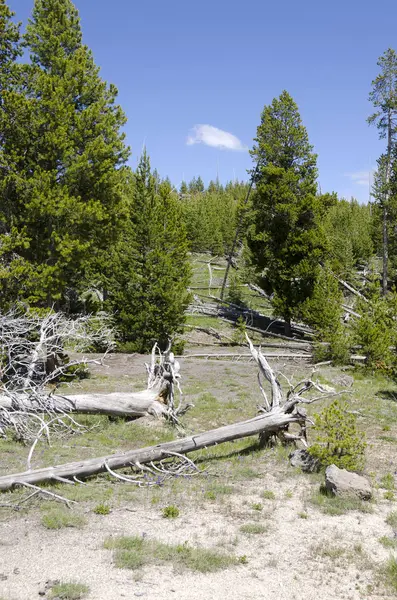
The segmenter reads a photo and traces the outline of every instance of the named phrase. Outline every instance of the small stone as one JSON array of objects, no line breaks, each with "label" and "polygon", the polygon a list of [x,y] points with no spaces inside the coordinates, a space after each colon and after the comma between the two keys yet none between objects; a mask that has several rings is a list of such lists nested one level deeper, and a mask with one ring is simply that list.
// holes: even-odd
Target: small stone
[{"label": "small stone", "polygon": [[4,581],[8,579],[8,576],[2,573],[0,573],[0,581]]},{"label": "small stone", "polygon": [[46,590],[44,588],[40,588],[38,592],[38,595],[41,596],[45,596],[46,594]]},{"label": "small stone", "polygon": [[346,470],[340,469],[335,465],[327,467],[325,475],[325,484],[327,491],[335,495],[339,495],[356,496],[363,500],[370,500],[372,496],[371,486],[368,480],[364,477]]},{"label": "small stone", "polygon": [[13,571],[14,574],[16,575],[20,574],[20,569],[17,567],[15,567]]},{"label": "small stone", "polygon": [[309,472],[307,473],[315,472],[319,472],[321,466],[319,460],[313,457],[307,450],[303,449],[299,449],[294,451],[289,455],[290,463],[293,467],[297,467],[301,468],[303,472]]},{"label": "small stone", "polygon": [[354,383],[354,378],[351,376],[344,374],[346,375],[339,375],[332,379],[332,382],[336,385],[338,385],[342,387],[352,387]]}]

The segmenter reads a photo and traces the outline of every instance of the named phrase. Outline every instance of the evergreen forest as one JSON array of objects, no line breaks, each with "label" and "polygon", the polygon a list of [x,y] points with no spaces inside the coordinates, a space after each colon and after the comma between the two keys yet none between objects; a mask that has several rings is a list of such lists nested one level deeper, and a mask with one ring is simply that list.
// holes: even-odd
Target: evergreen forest
[{"label": "evergreen forest", "polygon": [[[367,85],[373,110],[367,122],[377,128],[385,150],[378,159],[370,203],[363,204],[352,198],[341,198],[331,190],[321,190],[318,181],[317,157],[294,98],[285,90],[262,110],[251,149],[252,167],[245,181],[204,181],[200,175],[175,187],[165,173],[159,174],[144,148],[136,171],[128,163],[132,151],[126,144],[124,128],[128,117],[118,103],[118,91],[111,82],[104,81],[90,49],[84,44],[78,11],[71,0],[35,0],[31,18],[23,30],[5,0],[0,0],[0,311],[62,312],[73,318],[78,315],[106,315],[114,328],[118,350],[147,353],[155,342],[165,348],[171,338],[182,351],[183,343],[177,339],[183,333],[188,307],[201,296],[192,279],[195,256],[218,257],[226,267],[222,288],[216,292],[220,305],[239,306],[281,320],[286,337],[296,336],[299,325],[312,333],[318,359],[346,363],[354,353],[364,356],[366,366],[393,372],[396,364],[397,256],[397,54],[390,48],[378,59],[377,77]],[[240,315],[237,325],[242,330],[246,323]],[[257,303],[260,295],[267,308]]]}]

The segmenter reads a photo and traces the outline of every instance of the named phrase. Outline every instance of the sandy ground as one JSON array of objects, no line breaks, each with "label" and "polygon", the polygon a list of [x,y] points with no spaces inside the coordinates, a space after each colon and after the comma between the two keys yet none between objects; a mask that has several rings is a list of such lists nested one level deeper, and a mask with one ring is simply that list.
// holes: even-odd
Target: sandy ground
[{"label": "sandy ground", "polygon": [[[246,537],[238,531],[243,520],[238,512],[246,506],[247,494],[244,495],[244,507],[238,493],[230,497],[233,509],[224,514],[224,507],[210,506],[205,509],[184,509],[179,519],[165,520],[157,507],[121,507],[105,517],[89,513],[89,522],[84,529],[45,530],[40,524],[38,515],[16,519],[0,524],[0,597],[10,600],[34,600],[47,580],[77,581],[89,585],[91,591],[89,598],[96,600],[116,600],[122,598],[144,597],[148,599],[198,600],[216,598],[256,600],[317,599],[321,600],[378,598],[378,593],[367,591],[367,585],[373,582],[373,566],[387,559],[388,553],[377,541],[381,535],[390,535],[390,527],[385,524],[385,517],[391,507],[386,504],[377,505],[374,514],[364,514],[355,512],[335,517],[323,515],[313,508],[308,510],[308,519],[299,518],[304,505],[298,495],[304,495],[305,481],[298,478],[294,481],[293,498],[264,502],[264,510],[257,522],[270,526],[266,533]],[[233,553],[247,556],[247,563],[212,574],[199,574],[186,571],[178,573],[170,566],[144,568],[139,579],[134,572],[115,568],[112,564],[112,552],[103,548],[103,540],[110,535],[140,535],[173,544],[187,542],[194,545],[220,548],[234,540]],[[335,560],[321,554],[321,548],[335,547],[348,549],[353,555]],[[270,476],[265,483],[266,489],[273,489],[277,497],[291,487],[291,482],[287,480],[281,484]],[[253,502],[259,496],[252,495]],[[394,598],[386,594],[382,598]]]}]

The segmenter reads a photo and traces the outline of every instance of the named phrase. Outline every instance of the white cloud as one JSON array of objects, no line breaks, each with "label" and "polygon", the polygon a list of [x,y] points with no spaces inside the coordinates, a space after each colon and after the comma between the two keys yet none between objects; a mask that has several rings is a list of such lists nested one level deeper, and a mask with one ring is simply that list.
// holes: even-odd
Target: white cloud
[{"label": "white cloud", "polygon": [[349,177],[354,184],[362,186],[366,186],[368,188],[369,185],[373,183],[374,168],[367,171],[359,171],[346,174],[346,177]]},{"label": "white cloud", "polygon": [[193,126],[187,139],[187,145],[202,144],[221,149],[233,150],[234,151],[246,151],[247,149],[237,137],[230,133],[207,124],[201,124]]}]

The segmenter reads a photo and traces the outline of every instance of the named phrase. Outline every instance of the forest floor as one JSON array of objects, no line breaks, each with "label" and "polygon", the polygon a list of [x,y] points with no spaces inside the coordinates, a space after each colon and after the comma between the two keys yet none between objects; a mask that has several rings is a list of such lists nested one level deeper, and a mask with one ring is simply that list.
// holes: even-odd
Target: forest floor
[{"label": "forest floor", "polygon": [[[103,475],[90,479],[86,485],[55,485],[48,488],[78,502],[70,509],[55,501],[32,499],[17,511],[0,506],[0,600],[33,600],[40,597],[79,598],[78,589],[67,584],[74,583],[87,586],[89,600],[112,600],[141,597],[151,600],[201,600],[227,598],[231,600],[314,600],[396,598],[384,569],[390,556],[396,554],[397,510],[394,494],[397,440],[397,385],[381,377],[372,378],[351,370],[346,381],[346,372],[324,365],[314,375],[322,382],[346,391],[346,400],[359,414],[358,424],[368,437],[366,474],[372,481],[375,499],[369,503],[353,503],[325,497],[318,491],[324,475],[307,475],[289,466],[288,451],[282,448],[259,450],[253,437],[190,454],[204,473],[194,477],[172,479],[160,487],[140,488]],[[254,416],[259,399],[255,364],[249,361],[181,359],[183,390],[187,400],[196,404],[184,417],[185,433],[201,431]],[[168,426],[145,418],[132,423],[98,416],[80,418],[91,430],[36,449],[32,468],[137,448],[175,438],[176,432]],[[107,357],[106,366],[93,366],[90,378],[71,385],[68,392],[139,390],[145,388],[144,356],[113,354]],[[28,449],[13,441],[0,441],[0,474],[25,470]],[[295,381],[311,374],[312,366],[303,362],[273,360],[271,365]],[[0,503],[14,503],[27,493],[18,489],[0,496]],[[188,353],[239,352],[238,348],[214,349],[214,347],[188,349]],[[316,413],[325,403],[310,407]],[[62,588],[52,587],[59,581]]]}]

